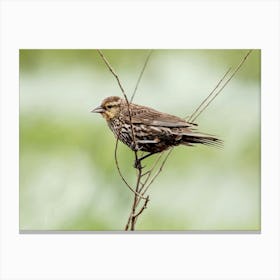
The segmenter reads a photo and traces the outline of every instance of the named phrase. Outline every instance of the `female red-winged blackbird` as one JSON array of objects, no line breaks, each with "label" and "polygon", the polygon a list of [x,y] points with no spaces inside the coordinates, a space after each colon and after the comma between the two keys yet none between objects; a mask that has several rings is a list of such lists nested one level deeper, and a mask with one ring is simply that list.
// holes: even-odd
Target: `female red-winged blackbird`
[{"label": "female red-winged blackbird", "polygon": [[191,146],[194,144],[202,144],[216,146],[220,146],[223,142],[216,137],[195,131],[195,125],[188,122],[181,118],[157,111],[151,108],[131,103],[129,105],[130,114],[129,115],[128,106],[126,100],[116,96],[112,96],[103,100],[100,106],[92,110],[91,112],[100,113],[106,120],[109,127],[117,138],[121,140],[125,144],[130,147],[133,151],[143,151],[152,154],[160,152],[181,144]]}]

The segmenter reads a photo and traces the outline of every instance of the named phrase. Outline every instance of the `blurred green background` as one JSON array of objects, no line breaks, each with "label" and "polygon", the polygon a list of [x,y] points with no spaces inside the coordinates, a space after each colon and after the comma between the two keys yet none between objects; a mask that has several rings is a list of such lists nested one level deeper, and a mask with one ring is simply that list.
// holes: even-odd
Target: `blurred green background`
[{"label": "blurred green background", "polygon": [[[130,212],[133,195],[120,179],[114,161],[115,140],[106,123],[99,115],[89,113],[106,97],[112,95],[121,95],[118,85],[95,50],[20,50],[20,230],[123,230]],[[197,120],[200,131],[216,135],[226,142],[221,150],[205,146],[189,147],[184,146],[176,148],[171,155],[163,171],[149,190],[150,200],[148,207],[139,219],[136,228],[140,230],[260,230],[260,51],[254,50],[242,68],[217,98],[203,113]],[[154,50],[138,89],[134,102],[182,117],[190,115],[215,86],[229,67],[237,65],[246,53],[246,50]],[[104,53],[118,74],[129,96],[130,96],[149,50],[104,50]],[[136,176],[133,167],[133,154],[124,144],[119,145],[119,160],[125,176],[131,180]]]}]

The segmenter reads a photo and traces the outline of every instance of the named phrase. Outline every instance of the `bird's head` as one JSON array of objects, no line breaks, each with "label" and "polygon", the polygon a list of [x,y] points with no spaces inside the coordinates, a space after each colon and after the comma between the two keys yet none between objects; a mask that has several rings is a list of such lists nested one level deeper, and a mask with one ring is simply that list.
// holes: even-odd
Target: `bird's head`
[{"label": "bird's head", "polygon": [[118,117],[121,107],[121,104],[122,100],[120,97],[116,96],[110,96],[112,97],[108,97],[102,101],[101,105],[92,110],[91,112],[95,113],[99,113],[108,121],[116,117]]}]

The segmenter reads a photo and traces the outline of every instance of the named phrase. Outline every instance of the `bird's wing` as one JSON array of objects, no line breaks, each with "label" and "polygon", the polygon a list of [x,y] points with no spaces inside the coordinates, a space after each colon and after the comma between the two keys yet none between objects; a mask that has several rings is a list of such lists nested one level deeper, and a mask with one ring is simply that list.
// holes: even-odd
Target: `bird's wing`
[{"label": "bird's wing", "polygon": [[[158,111],[148,107],[136,105],[137,104],[131,104],[130,107],[131,117],[132,123],[136,124],[143,124],[153,126],[174,127],[191,127],[192,125],[183,119],[176,116],[171,115],[164,113]],[[129,118],[128,109],[124,110],[124,115],[126,119],[127,122],[129,122]]]}]

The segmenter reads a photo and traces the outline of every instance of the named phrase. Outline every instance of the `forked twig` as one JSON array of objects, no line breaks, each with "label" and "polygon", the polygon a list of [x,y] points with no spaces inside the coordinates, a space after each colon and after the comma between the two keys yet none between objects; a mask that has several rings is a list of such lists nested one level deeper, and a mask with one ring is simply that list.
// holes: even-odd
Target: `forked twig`
[{"label": "forked twig", "polygon": [[134,215],[135,219],[136,218],[147,208],[147,204],[149,201],[149,196],[147,196],[147,198],[144,203],[142,207],[137,214]]}]

